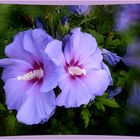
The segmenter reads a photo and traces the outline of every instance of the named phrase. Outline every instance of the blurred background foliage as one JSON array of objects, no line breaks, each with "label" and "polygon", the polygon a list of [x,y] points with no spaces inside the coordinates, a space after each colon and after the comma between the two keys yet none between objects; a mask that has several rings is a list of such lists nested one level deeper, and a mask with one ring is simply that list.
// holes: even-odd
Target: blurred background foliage
[{"label": "blurred background foliage", "polygon": [[[140,114],[136,110],[137,113],[134,118],[135,122],[133,120],[134,109],[127,108],[127,99],[129,98],[132,85],[134,80],[139,82],[139,76],[140,74],[138,70],[134,68],[130,68],[124,65],[121,60],[117,65],[113,66],[106,62],[110,69],[113,80],[113,85],[108,88],[113,90],[116,86],[120,86],[122,88],[122,92],[110,99],[108,91],[102,97],[97,97],[94,101],[89,103],[88,105],[84,105],[79,108],[74,108],[66,109],[62,107],[57,107],[56,112],[49,120],[47,123],[43,124],[34,125],[30,126],[19,123],[16,119],[16,111],[12,110],[8,111],[5,102],[5,94],[3,88],[4,83],[0,79],[0,135],[45,135],[49,134],[53,135],[60,134],[64,134],[105,135],[140,135],[139,128],[140,130]],[[0,5],[0,58],[4,58],[5,56],[4,52],[5,46],[11,42],[16,34],[20,31],[26,30],[30,28],[35,28],[35,18],[39,17],[44,23],[46,31],[55,38],[60,39],[74,27],[81,27],[82,31],[88,32],[93,35],[96,39],[100,48],[104,48],[116,53],[122,57],[125,55],[128,44],[132,42],[135,36],[139,36],[140,32],[139,24],[134,28],[123,33],[118,32],[114,31],[114,22],[115,14],[119,7],[119,5],[109,6],[92,6],[89,15],[77,15],[71,14],[66,6],[48,6],[14,5]],[[64,16],[68,16],[68,24],[62,25],[61,21]],[[132,117],[129,116],[130,112]],[[2,69],[0,69],[0,70],[2,74]]]}]

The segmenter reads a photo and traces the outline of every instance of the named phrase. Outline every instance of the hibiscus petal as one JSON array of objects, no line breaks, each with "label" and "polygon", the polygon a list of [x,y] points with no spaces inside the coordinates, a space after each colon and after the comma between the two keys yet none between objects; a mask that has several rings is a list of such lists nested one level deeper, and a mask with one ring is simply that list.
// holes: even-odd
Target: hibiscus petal
[{"label": "hibiscus petal", "polygon": [[52,40],[54,41],[49,42],[45,49],[45,51],[44,51],[51,59],[52,60],[56,63],[54,64],[61,65],[59,64],[64,64],[64,57],[62,51],[62,42],[57,40]]},{"label": "hibiscus petal", "polygon": [[24,75],[27,71],[27,70],[32,68],[32,66],[24,61],[15,59],[4,58],[6,59],[1,59],[0,62],[0,66],[4,67],[5,69],[3,70],[2,79],[5,81],[10,78],[16,78],[18,76]]},{"label": "hibiscus petal", "polygon": [[49,34],[44,31],[46,30],[39,29],[35,29],[32,31],[32,35],[34,39],[34,41],[40,51],[40,49],[43,50],[44,50],[47,44],[53,40],[53,39]]},{"label": "hibiscus petal", "polygon": [[105,69],[108,74],[110,80],[110,84],[108,85],[113,85],[113,79],[112,79],[110,71],[108,67],[105,63],[102,62],[102,64],[101,62],[102,68],[104,71]]},{"label": "hibiscus petal", "polygon": [[15,36],[14,41],[10,44],[6,46],[5,53],[8,57],[22,60],[26,61],[30,63],[32,63],[33,59],[31,55],[26,51],[25,50],[23,46],[23,44],[24,32],[21,32]]},{"label": "hibiscus petal", "polygon": [[80,60],[80,58],[88,57],[89,56],[93,54],[96,50],[97,46],[96,39],[89,34],[87,33],[82,33],[80,30],[80,28],[76,28],[74,29],[70,32],[71,34],[64,39],[65,43],[64,49],[64,53],[67,63],[71,63],[70,62],[73,58],[76,61]]},{"label": "hibiscus petal", "polygon": [[96,96],[100,96],[103,95],[103,94],[106,90],[109,84],[110,84],[110,80],[108,74],[105,70],[94,70],[92,71],[82,78],[82,79],[87,86],[90,91],[92,94],[92,95]]},{"label": "hibiscus petal", "polygon": [[47,93],[43,93],[39,92],[38,86],[37,88],[35,84],[30,90],[28,90],[26,94],[29,95],[24,103],[19,110],[17,114],[17,120],[21,122],[29,125],[36,124],[37,124],[43,121],[47,121],[53,114],[55,110],[55,96],[53,91],[51,91]]},{"label": "hibiscus petal", "polygon": [[28,88],[29,90],[30,85],[28,84],[26,84],[28,83],[24,81],[20,81],[15,78],[11,78],[13,79],[8,79],[6,82],[4,87],[6,95],[6,102],[8,109],[14,109],[18,110],[24,101],[26,97],[26,92]]},{"label": "hibiscus petal", "polygon": [[40,59],[40,56],[38,55],[39,51],[37,49],[37,44],[36,44],[32,35],[33,30],[30,29],[29,31],[28,29],[24,35],[23,42],[24,49],[33,55],[35,55],[33,56],[37,58],[35,59]]},{"label": "hibiscus petal", "polygon": [[57,101],[57,105],[60,106],[65,106],[66,108],[73,107],[78,107],[83,104],[88,104],[90,100],[94,98],[94,97],[90,92],[88,89],[88,87],[84,84],[86,83],[84,83],[78,78],[74,80],[73,80],[68,77],[66,79],[60,82],[60,87],[62,90],[62,91],[59,96],[58,94]]},{"label": "hibiscus petal", "polygon": [[84,66],[84,70],[85,68],[87,72],[93,69],[101,69],[101,62],[103,58],[103,56],[101,54],[101,50],[98,48],[96,48],[96,51],[91,55],[87,57],[86,56],[81,58],[79,62],[79,64]]},{"label": "hibiscus petal", "polygon": [[47,92],[51,90],[57,86],[61,70],[60,68],[59,70],[59,66],[58,66],[46,55],[44,55],[44,77],[43,82],[40,89],[41,92]]},{"label": "hibiscus petal", "polygon": [[41,29],[37,29],[33,30],[29,29],[31,30],[27,30],[25,35],[24,36],[23,42],[24,44],[24,49],[34,55],[34,57],[37,57],[35,58],[40,59],[40,56],[39,53],[41,49],[43,51],[47,44],[52,40],[53,40],[51,36],[48,35],[45,31]]}]

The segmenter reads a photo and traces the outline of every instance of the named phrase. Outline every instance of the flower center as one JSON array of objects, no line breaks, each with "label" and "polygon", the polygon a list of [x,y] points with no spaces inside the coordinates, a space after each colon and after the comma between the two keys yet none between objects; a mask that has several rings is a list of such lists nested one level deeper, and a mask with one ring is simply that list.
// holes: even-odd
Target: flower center
[{"label": "flower center", "polygon": [[77,66],[69,66],[68,69],[68,73],[73,76],[77,76],[86,75],[86,70],[81,68]]},{"label": "flower center", "polygon": [[18,76],[17,79],[20,80],[25,80],[26,81],[36,79],[34,78],[41,79],[44,75],[44,73],[41,67],[40,69],[38,69],[31,71],[27,73],[22,76]]}]

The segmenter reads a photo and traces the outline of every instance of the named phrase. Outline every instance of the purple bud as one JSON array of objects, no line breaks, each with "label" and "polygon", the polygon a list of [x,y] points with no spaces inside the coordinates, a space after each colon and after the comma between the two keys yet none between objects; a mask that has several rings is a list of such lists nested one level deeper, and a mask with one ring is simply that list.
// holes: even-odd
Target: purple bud
[{"label": "purple bud", "polygon": [[106,60],[109,64],[114,65],[115,65],[121,60],[121,56],[120,58],[116,53],[113,53],[105,49],[102,49],[102,53],[104,60]]},{"label": "purple bud", "polygon": [[45,25],[43,21],[38,17],[36,18],[35,19],[35,28],[40,28],[45,30]]},{"label": "purple bud", "polygon": [[67,16],[65,16],[61,19],[61,23],[64,27],[64,25],[68,24],[68,20],[69,20]]},{"label": "purple bud", "polygon": [[120,86],[117,87],[113,90],[108,90],[109,96],[110,100],[111,99],[115,96],[122,92],[122,90]]}]

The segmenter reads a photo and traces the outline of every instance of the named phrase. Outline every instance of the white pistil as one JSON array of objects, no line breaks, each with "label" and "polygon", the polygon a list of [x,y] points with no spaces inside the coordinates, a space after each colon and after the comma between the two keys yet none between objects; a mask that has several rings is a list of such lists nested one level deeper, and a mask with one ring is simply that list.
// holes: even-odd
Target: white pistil
[{"label": "white pistil", "polygon": [[30,72],[25,74],[22,76],[18,76],[17,79],[20,80],[25,80],[26,81],[31,80],[35,78],[41,79],[43,77],[44,73],[42,69],[41,68],[36,70],[30,71]]},{"label": "white pistil", "polygon": [[76,66],[72,66],[68,67],[68,73],[73,76],[75,75],[79,76],[82,75],[86,75],[86,70]]}]

